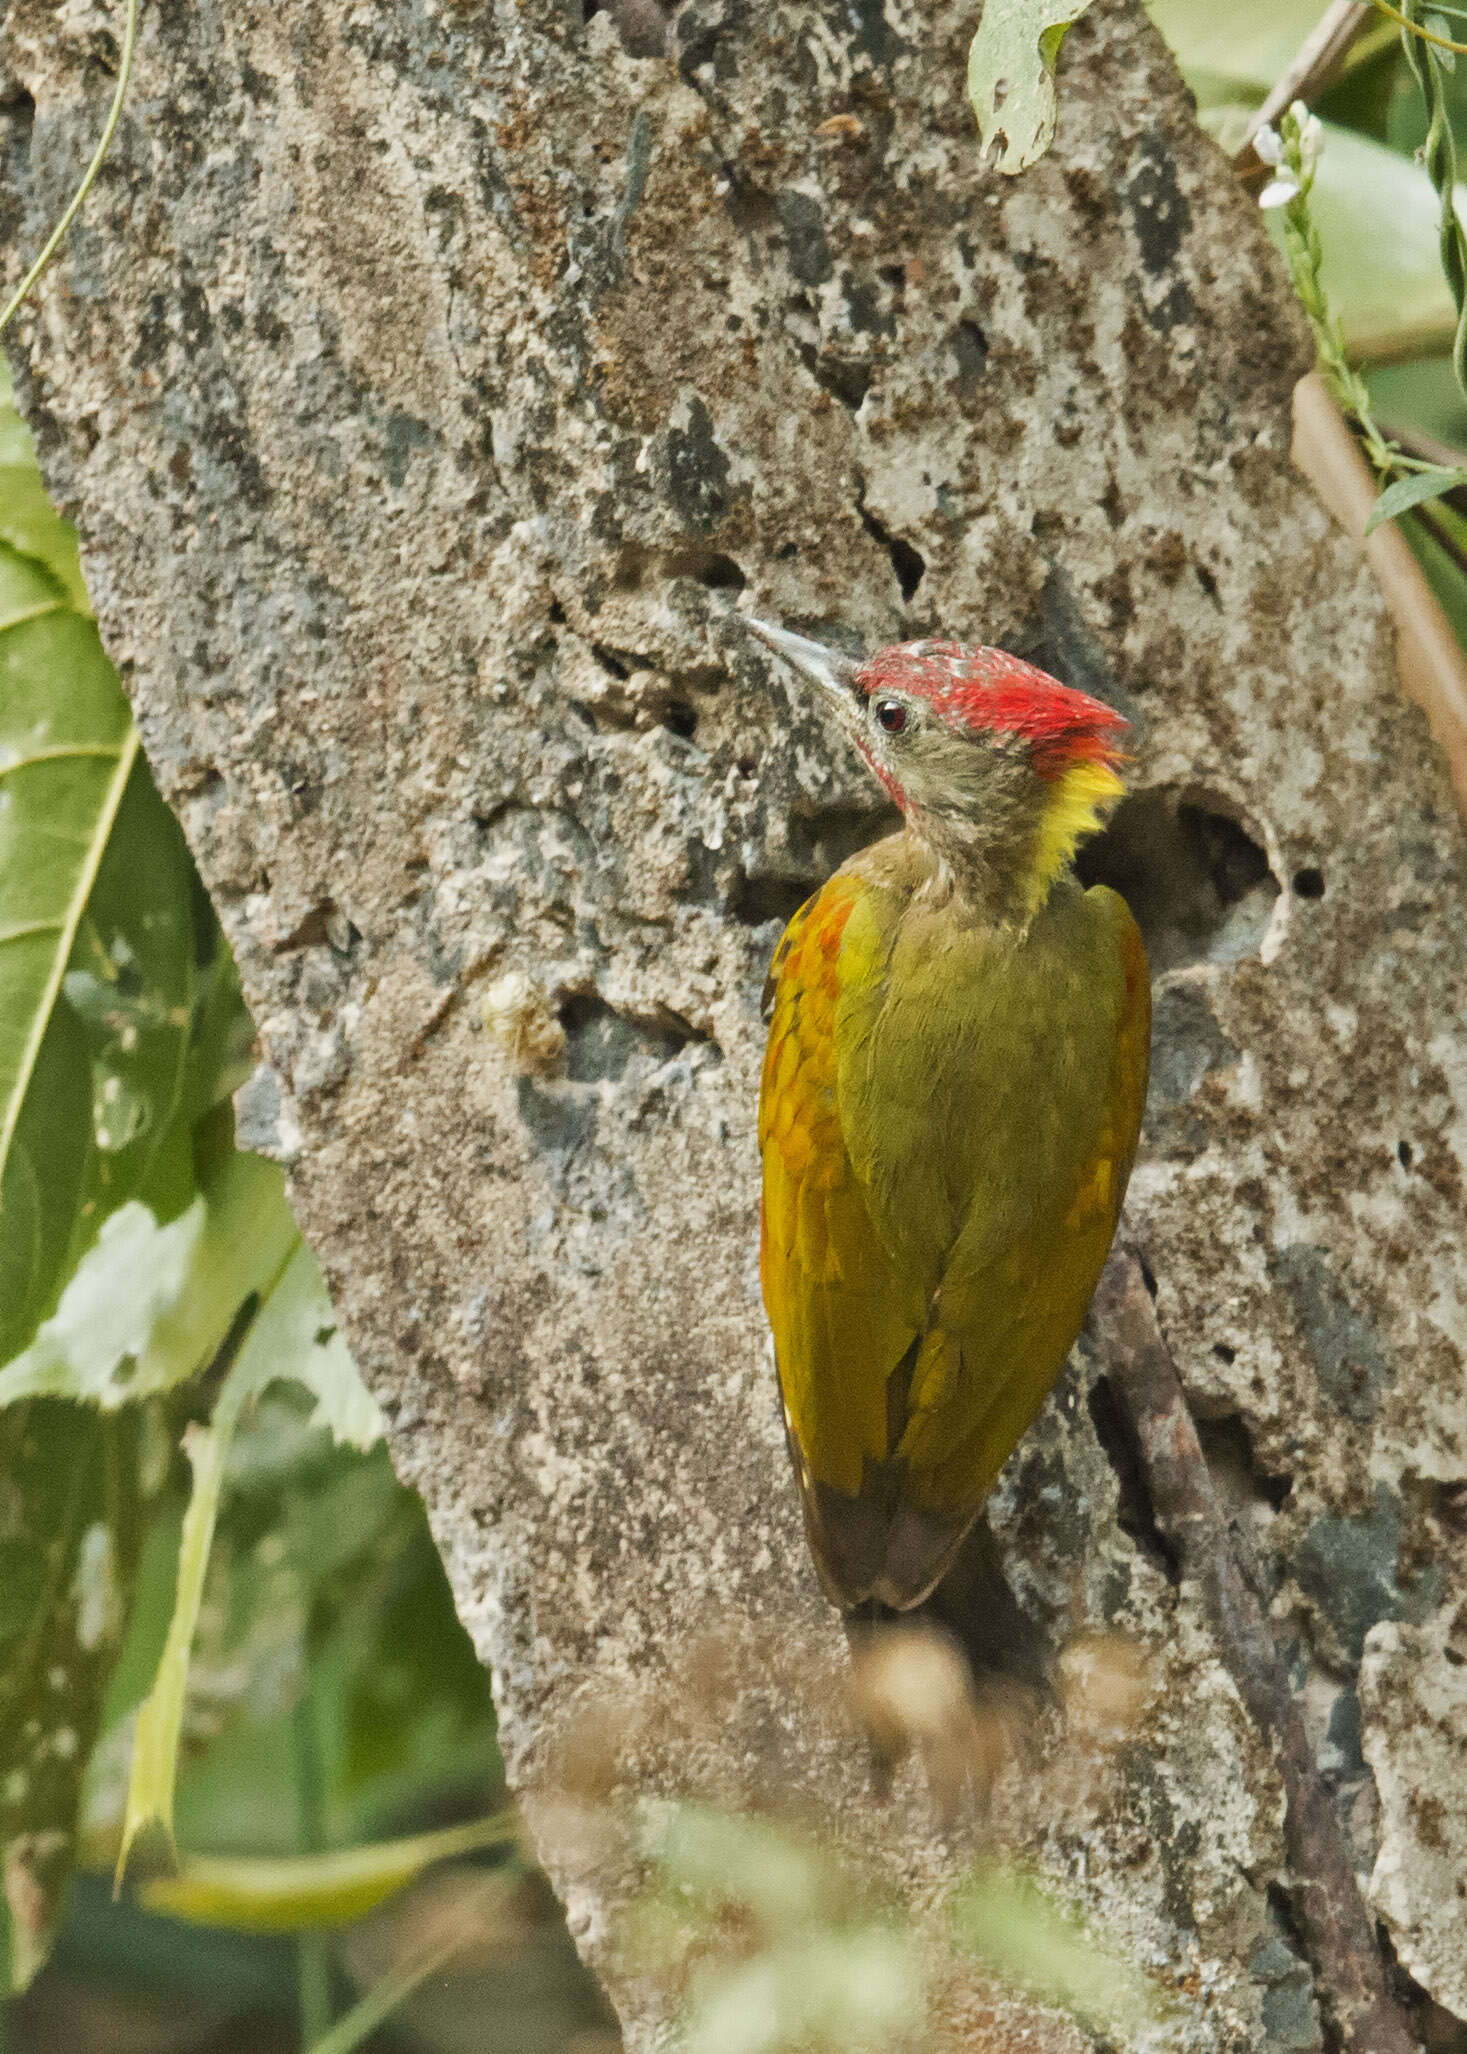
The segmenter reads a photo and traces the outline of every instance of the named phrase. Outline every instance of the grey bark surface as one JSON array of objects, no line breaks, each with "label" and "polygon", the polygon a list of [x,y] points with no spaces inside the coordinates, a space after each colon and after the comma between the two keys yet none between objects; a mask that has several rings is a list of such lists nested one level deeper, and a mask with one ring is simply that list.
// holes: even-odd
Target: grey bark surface
[{"label": "grey bark surface", "polygon": [[[1065,43],[1055,149],[1017,182],[982,167],[962,89],[969,4],[687,0],[665,57],[636,58],[578,4],[196,4],[146,8],[135,84],[109,165],[17,339],[50,486],[78,522],[102,631],[237,952],[265,1059],[244,1106],[246,1137],[279,1153],[407,1479],[423,1490],[464,1618],[493,1670],[509,1767],[580,1944],[607,1977],[634,2049],[663,2043],[669,1996],[613,1944],[637,1862],[559,1795],[568,1730],[615,1705],[624,1789],[752,1802],[780,1796],[932,1918],[981,1836],[939,1826],[917,1776],[878,1801],[842,1705],[843,1641],[807,1564],[774,1398],[756,1277],[758,993],[781,916],[886,819],[860,771],[728,617],[739,605],[858,646],[934,630],[1015,646],[1135,716],[1140,793],[1103,859],[1132,890],[1158,969],[1155,1080],[1128,1219],[1219,1483],[1248,1532],[1315,1741],[1404,1959],[1439,2003],[1461,2005],[1467,1907],[1435,1864],[1410,1862],[1412,1762],[1463,1778],[1461,1730],[1383,1682],[1422,1636],[1443,1694],[1467,1561],[1462,1166],[1467,1153],[1467,989],[1461,836],[1421,718],[1399,700],[1375,590],[1288,466],[1288,397],[1308,347],[1255,209],[1235,189],[1138,5],[1102,0]],[[1281,1782],[1116,1450],[1102,1341],[1079,1355],[1000,1485],[994,1517],[1020,1597],[1057,1633],[1113,1621],[1153,1640],[1163,1683],[1142,1730],[1101,1773],[1081,1773],[1063,1734],[995,1802],[986,1835],[1039,1867],[1174,1993],[1165,2041],[1199,2049],[1313,2045],[1318,2016],[1284,1918]],[[91,148],[109,85],[102,13],[17,0],[5,49],[10,264],[36,242]],[[975,1984],[948,2001],[969,2046],[996,2043],[1021,2007]],[[1025,2013],[1040,2045],[1076,2045],[1079,2028]]]}]

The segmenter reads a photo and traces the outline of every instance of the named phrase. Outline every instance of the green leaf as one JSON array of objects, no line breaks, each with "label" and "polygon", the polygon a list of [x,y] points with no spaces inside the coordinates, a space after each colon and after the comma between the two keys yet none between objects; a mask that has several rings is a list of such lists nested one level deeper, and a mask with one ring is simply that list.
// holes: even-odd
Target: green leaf
[{"label": "green leaf", "polygon": [[[1326,122],[1310,205],[1323,250],[1322,281],[1328,300],[1340,319],[1351,358],[1363,363],[1394,361],[1450,348],[1456,312],[1440,267],[1437,197],[1424,167],[1380,143]],[[1203,110],[1203,123],[1226,148],[1241,140],[1250,110],[1226,101]],[[1278,211],[1264,217],[1277,240],[1283,233]],[[1459,207],[1467,206],[1467,186],[1458,184]]]},{"label": "green leaf", "polygon": [[29,427],[14,408],[12,382],[8,363],[0,351],[0,541],[11,551],[34,560],[54,578],[62,603],[83,616],[91,613],[81,572],[74,527],[53,511],[44,489]]},{"label": "green leaf", "polygon": [[994,1978],[1084,2018],[1115,2028],[1135,2030],[1157,2016],[1160,1994],[1146,1976],[1089,1934],[1079,1920],[1057,1906],[1029,1875],[995,1868],[975,1874],[948,1902],[949,1928],[956,1944],[977,1959]]},{"label": "green leaf", "polygon": [[150,784],[124,694],[87,613],[73,535],[49,510],[25,424],[0,403],[0,1363],[23,1350],[108,1214],[135,1197],[166,1221],[183,1212],[194,1197],[191,1121],[198,1089],[189,1058],[195,1009],[201,1009],[222,944],[202,899],[196,907],[192,869],[178,826]]},{"label": "green leaf", "polygon": [[1261,100],[1286,69],[1320,17],[1320,0],[1231,0],[1227,8],[1219,8],[1215,0],[1147,0],[1147,11],[1176,56],[1179,65],[1192,88],[1215,81],[1230,97],[1242,94]]},{"label": "green leaf", "polygon": [[216,1518],[230,1429],[216,1425],[205,1428],[192,1424],[185,1432],[184,1445],[193,1473],[192,1489],[182,1528],[174,1605],[154,1684],[138,1711],[122,1833],[114,1878],[119,1888],[131,1848],[138,1835],[156,1822],[172,1846],[174,1792],[189,1659],[197,1624]]},{"label": "green leaf", "polygon": [[998,169],[1011,175],[1021,172],[1043,157],[1053,139],[1056,117],[1055,65],[1063,36],[1089,5],[1089,0],[985,0],[981,19],[970,48],[967,84],[985,155],[1002,137],[1003,147],[997,159]]},{"label": "green leaf", "polygon": [[1365,532],[1367,536],[1379,526],[1426,500],[1435,498],[1467,483],[1467,469],[1460,467],[1437,467],[1400,478],[1384,489],[1374,503],[1366,522]]},{"label": "green leaf", "polygon": [[4,1481],[5,1517],[0,1530],[0,1858],[10,1910],[10,1979],[0,1990],[23,1987],[43,1959],[55,1928],[71,1867],[82,1780],[100,1721],[104,1689],[117,1648],[141,1519],[134,1421],[110,1420],[60,1401],[40,1401],[0,1414],[0,1475]]},{"label": "green leaf", "polygon": [[391,1897],[435,1862],[514,1843],[519,1830],[512,1815],[500,1812],[483,1819],[376,1844],[299,1856],[272,1857],[188,1855],[175,1873],[148,1878],[138,1888],[139,1899],[148,1909],[191,1922],[262,1934],[280,1934],[332,1929],[348,1925]]},{"label": "green leaf", "polygon": [[[216,1568],[193,1659],[213,1679],[208,1706],[209,1734],[187,1749],[180,1771],[175,1823],[182,1846],[264,1855],[300,1853],[309,1824],[294,1789],[298,1738],[293,1701],[296,1678],[309,1693],[321,1755],[323,1845],[342,1846],[380,1837],[405,1816],[431,1812],[447,1797],[486,1812],[500,1803],[502,1786],[487,1679],[460,1624],[419,1498],[396,1480],[384,1444],[364,1456],[307,1427],[294,1388],[277,1385],[242,1422],[234,1442],[215,1544]],[[108,1808],[100,1790],[99,1825]]]},{"label": "green leaf", "polygon": [[365,1451],[383,1436],[383,1420],[336,1328],[334,1315],[316,1259],[297,1233],[293,1254],[256,1315],[216,1410],[216,1420],[227,1417],[232,1427],[245,1403],[278,1379],[303,1385],[314,1398],[310,1422],[328,1427],[337,1441]]},{"label": "green leaf", "polygon": [[[183,1441],[193,1472],[193,1486],[183,1524],[174,1608],[154,1685],[139,1710],[116,1875],[120,1881],[137,1835],[156,1824],[172,1844],[178,1752],[186,1698],[188,1664],[196,1631],[228,1450],[245,1406],[276,1380],[302,1383],[314,1396],[313,1418],[330,1427],[338,1438],[364,1448],[380,1437],[383,1423],[336,1331],[318,1267],[290,1221],[291,1240],[275,1274],[233,1321],[238,1346],[207,1428],[191,1425]],[[230,1251],[239,1250],[238,1234],[230,1236]]]},{"label": "green leaf", "polygon": [[203,1368],[221,1347],[245,1298],[268,1287],[285,1271],[300,1239],[285,1198],[282,1171],[265,1159],[235,1152],[212,1175],[208,1189],[180,1216],[165,1225],[142,1203],[132,1200],[110,1216],[66,1285],[55,1314],[41,1326],[29,1348],[0,1371],[0,1406],[26,1396],[53,1395],[91,1401],[107,1409],[168,1389]]}]

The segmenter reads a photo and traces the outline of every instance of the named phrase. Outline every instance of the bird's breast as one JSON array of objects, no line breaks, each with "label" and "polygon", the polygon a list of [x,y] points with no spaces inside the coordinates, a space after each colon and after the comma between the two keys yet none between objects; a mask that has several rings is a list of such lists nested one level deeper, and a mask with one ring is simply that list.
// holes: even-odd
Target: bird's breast
[{"label": "bird's breast", "polygon": [[960,1234],[979,1262],[1020,1233],[1049,1205],[1063,1205],[1102,1125],[1113,1085],[1124,981],[1115,923],[1104,905],[1073,887],[1057,891],[1025,935],[971,924],[956,903],[935,910],[875,894],[845,928],[835,1026],[839,1109],[846,1148],[883,1241],[935,1282]]}]

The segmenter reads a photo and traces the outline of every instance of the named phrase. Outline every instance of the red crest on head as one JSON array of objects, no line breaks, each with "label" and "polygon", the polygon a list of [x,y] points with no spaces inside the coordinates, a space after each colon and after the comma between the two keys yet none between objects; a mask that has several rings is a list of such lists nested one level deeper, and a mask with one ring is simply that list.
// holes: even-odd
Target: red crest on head
[{"label": "red crest on head", "polygon": [[938,641],[919,641],[878,650],[856,673],[856,682],[867,697],[882,691],[902,692],[926,700],[941,717],[956,727],[1016,736],[1028,744],[1035,770],[1045,779],[1056,779],[1081,761],[1114,763],[1119,755],[1118,737],[1130,724],[1110,706],[1062,684],[1035,667],[999,649]]}]

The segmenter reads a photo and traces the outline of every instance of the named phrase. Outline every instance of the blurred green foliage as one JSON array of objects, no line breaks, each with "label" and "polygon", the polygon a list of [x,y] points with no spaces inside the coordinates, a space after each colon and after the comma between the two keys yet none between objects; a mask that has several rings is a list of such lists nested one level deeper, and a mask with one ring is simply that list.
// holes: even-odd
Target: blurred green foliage
[{"label": "blurred green foliage", "polygon": [[[1441,266],[1437,195],[1419,154],[1427,135],[1427,110],[1393,22],[1383,16],[1366,24],[1336,76],[1314,104],[1325,131],[1310,208],[1323,245],[1322,283],[1342,326],[1352,359],[1364,375],[1377,422],[1387,436],[1427,438],[1421,452],[1446,462],[1467,461],[1467,401],[1453,373],[1450,346],[1458,317]],[[1210,0],[1147,0],[1152,18],[1170,44],[1198,101],[1200,117],[1226,149],[1241,143],[1250,118],[1320,18],[1323,0],[1238,0],[1221,10]],[[1457,491],[1401,516],[1399,523],[1461,643],[1467,647],[1467,491]],[[1467,149],[1467,58],[1445,65],[1439,75],[1459,156]],[[1457,213],[1462,215],[1467,191],[1457,186]]]},{"label": "blurred green foliage", "polygon": [[[51,1946],[79,1841],[86,1861],[106,1868],[135,1833],[135,1887],[179,1916],[303,1933],[296,1971],[316,1977],[316,2028],[330,2025],[334,1971],[310,1933],[353,1917],[447,1852],[506,1860],[502,1785],[487,1680],[459,1624],[419,1501],[395,1482],[373,1406],[339,1337],[319,1273],[292,1220],[277,1167],[234,1148],[231,1096],[251,1064],[253,1036],[229,952],[173,818],[151,784],[124,696],[88,611],[72,530],[51,511],[7,382],[0,394],[0,1478],[0,1839],[12,1987],[28,1984]],[[183,1860],[175,1875],[166,1830],[175,1826]]]}]

